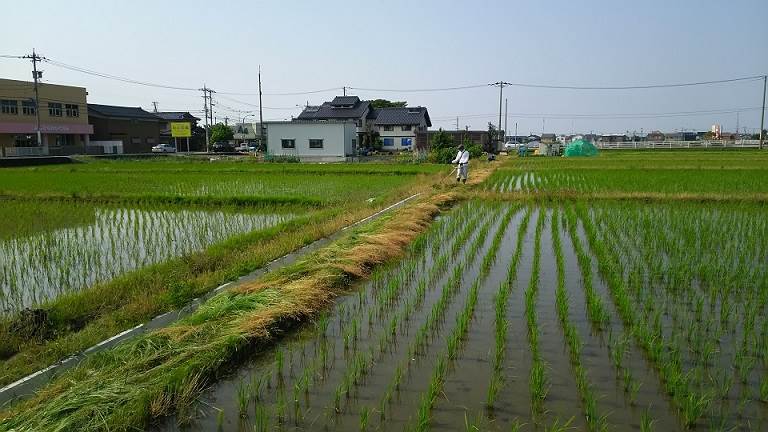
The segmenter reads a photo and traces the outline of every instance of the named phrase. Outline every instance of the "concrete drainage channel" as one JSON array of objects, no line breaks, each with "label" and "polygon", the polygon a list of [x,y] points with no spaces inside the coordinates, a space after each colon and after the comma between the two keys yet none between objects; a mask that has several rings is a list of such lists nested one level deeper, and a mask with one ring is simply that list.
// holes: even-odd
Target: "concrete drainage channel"
[{"label": "concrete drainage channel", "polygon": [[417,193],[385,208],[367,217],[349,225],[330,235],[272,261],[265,266],[235,280],[219,286],[205,295],[195,299],[180,309],[162,314],[145,323],[124,331],[97,344],[83,351],[27,376],[0,389],[0,407],[6,406],[12,401],[30,396],[39,388],[54,378],[59,374],[75,366],[92,354],[109,348],[143,333],[168,326],[178,320],[192,313],[207,300],[228,287],[255,279],[269,272],[293,263],[302,257],[327,245],[340,237],[348,230],[377,218],[389,211],[402,206],[421,194]]}]

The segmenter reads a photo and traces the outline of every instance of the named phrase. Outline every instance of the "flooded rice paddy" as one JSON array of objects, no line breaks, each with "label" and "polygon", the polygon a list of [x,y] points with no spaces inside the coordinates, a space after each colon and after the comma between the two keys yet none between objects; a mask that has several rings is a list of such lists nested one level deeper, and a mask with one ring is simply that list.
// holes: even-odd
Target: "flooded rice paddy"
[{"label": "flooded rice paddy", "polygon": [[107,206],[54,202],[4,201],[0,213],[1,219],[14,221],[0,231],[0,314],[8,314],[32,307],[63,294],[77,291],[97,283],[107,281],[129,271],[195,252],[233,236],[271,227],[291,219],[293,215],[237,210],[186,209],[170,207],[145,207]]},{"label": "flooded rice paddy", "polygon": [[761,206],[732,205],[604,203],[539,206],[474,201],[466,203],[439,220],[413,244],[405,259],[377,271],[372,278],[339,300],[333,310],[281,338],[275,347],[260,352],[207,391],[194,408],[156,426],[158,430],[540,430],[683,430],[690,427],[711,430],[766,430],[768,426],[768,263],[768,212]]}]

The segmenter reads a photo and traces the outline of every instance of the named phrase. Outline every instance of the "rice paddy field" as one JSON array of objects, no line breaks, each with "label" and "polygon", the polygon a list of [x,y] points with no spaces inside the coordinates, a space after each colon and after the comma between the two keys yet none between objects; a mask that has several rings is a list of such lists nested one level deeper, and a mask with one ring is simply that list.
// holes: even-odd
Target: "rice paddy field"
[{"label": "rice paddy field", "polygon": [[[554,158],[504,159],[483,183],[470,187],[440,184],[439,167],[424,167],[425,175],[403,166],[399,177],[433,179],[435,193],[458,193],[414,222],[410,212],[428,204],[419,203],[355,231],[335,245],[271,276],[215,297],[197,313],[177,325],[99,355],[57,379],[32,400],[0,411],[0,431],[37,430],[270,431],[274,430],[463,431],[764,431],[768,427],[768,156],[757,152],[619,152],[581,160]],[[233,214],[242,230],[265,229],[259,223],[292,224],[303,217],[294,204],[275,205],[266,215],[263,203],[248,212]],[[109,204],[94,211],[73,210],[58,222],[67,231],[96,225],[99,212],[118,212],[113,220],[142,220],[138,214]],[[306,203],[312,210],[349,197],[319,196],[321,203]],[[23,236],[45,235],[45,227],[31,226]],[[177,226],[176,216],[165,215],[160,227]],[[399,230],[409,231],[408,241],[393,240]],[[391,176],[364,166],[369,177]],[[0,234],[0,244],[17,239],[12,233]],[[173,214],[160,206],[145,211]]]},{"label": "rice paddy field", "polygon": [[321,165],[267,164],[222,160],[192,160],[163,158],[154,160],[88,160],[83,163],[0,170],[0,287],[0,387],[162,313],[175,309],[221,284],[253,271],[274,259],[329,234],[409,194],[416,183],[436,170],[431,166],[387,165]]}]

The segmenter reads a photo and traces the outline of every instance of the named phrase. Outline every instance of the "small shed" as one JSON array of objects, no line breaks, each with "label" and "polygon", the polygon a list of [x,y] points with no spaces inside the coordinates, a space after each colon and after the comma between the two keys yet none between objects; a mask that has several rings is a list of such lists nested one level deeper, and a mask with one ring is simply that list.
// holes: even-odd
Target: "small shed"
[{"label": "small shed", "polygon": [[295,156],[304,161],[319,161],[324,162],[345,161],[347,157],[354,156],[356,144],[356,123],[351,121],[313,121],[293,120],[295,121],[265,122],[267,133],[267,152],[272,155],[285,156]]}]

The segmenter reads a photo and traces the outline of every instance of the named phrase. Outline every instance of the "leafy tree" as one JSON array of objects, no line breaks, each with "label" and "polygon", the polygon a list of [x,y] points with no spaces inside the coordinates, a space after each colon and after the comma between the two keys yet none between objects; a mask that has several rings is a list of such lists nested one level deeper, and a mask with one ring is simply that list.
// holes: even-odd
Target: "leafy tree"
[{"label": "leafy tree", "polygon": [[444,131],[441,128],[432,136],[430,148],[433,150],[440,150],[446,148],[451,148],[455,147],[454,141],[452,136]]},{"label": "leafy tree", "polygon": [[497,153],[497,141],[502,139],[504,131],[500,130],[497,130],[495,126],[490,122],[488,124],[488,131],[489,139],[487,143],[483,146],[483,151],[490,153]]},{"label": "leafy tree", "polygon": [[372,108],[399,108],[407,106],[407,101],[391,101],[384,99],[377,99],[370,101]]},{"label": "leafy tree", "polygon": [[227,142],[234,139],[234,135],[233,130],[229,127],[221,123],[217,123],[211,127],[210,135],[210,139],[213,143],[222,141]]}]

